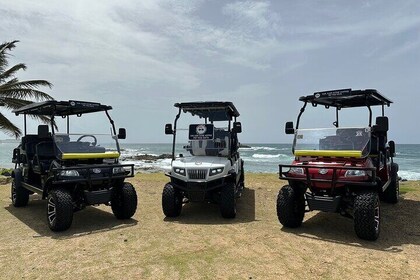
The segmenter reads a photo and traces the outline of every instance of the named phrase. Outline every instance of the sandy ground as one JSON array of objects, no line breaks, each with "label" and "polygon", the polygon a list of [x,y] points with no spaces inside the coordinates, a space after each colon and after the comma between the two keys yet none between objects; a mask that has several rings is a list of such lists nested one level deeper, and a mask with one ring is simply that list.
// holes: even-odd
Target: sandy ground
[{"label": "sandy ground", "polygon": [[238,202],[237,219],[225,220],[220,217],[218,206],[210,204],[186,204],[179,219],[165,219],[161,209],[161,190],[167,179],[161,174],[140,174],[131,180],[138,192],[139,204],[137,212],[132,220],[120,221],[115,219],[109,206],[90,207],[75,214],[71,229],[63,233],[57,234],[50,231],[46,223],[45,202],[34,196],[26,208],[15,208],[10,204],[10,185],[0,185],[0,279],[187,279],[410,279],[420,279],[420,182],[405,182],[402,187],[403,192],[401,202],[396,205],[382,204],[383,225],[380,238],[375,242],[363,241],[357,238],[353,230],[352,220],[339,215],[315,212],[307,213],[303,226],[293,230],[282,228],[277,219],[275,209],[276,195],[282,183],[275,175],[248,174],[246,180],[247,190]]}]

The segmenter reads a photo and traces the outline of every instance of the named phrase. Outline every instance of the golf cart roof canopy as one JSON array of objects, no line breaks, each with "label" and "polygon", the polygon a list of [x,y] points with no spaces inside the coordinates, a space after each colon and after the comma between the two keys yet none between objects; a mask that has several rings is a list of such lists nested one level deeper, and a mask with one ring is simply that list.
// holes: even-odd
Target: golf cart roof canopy
[{"label": "golf cart roof canopy", "polygon": [[22,107],[13,111],[16,115],[23,114],[37,115],[56,116],[80,115],[88,113],[111,110],[112,108],[111,106],[103,105],[99,103],[92,102],[78,101],[73,100],[67,101],[57,101],[53,100],[51,101],[37,102]]},{"label": "golf cart roof canopy", "polygon": [[237,117],[240,115],[238,111],[232,102],[210,102],[193,102],[179,103],[175,103],[174,106],[181,109],[184,112],[190,112],[193,116],[197,115],[201,118],[207,118],[211,121],[225,121],[232,120],[232,117]]},{"label": "golf cart roof canopy", "polygon": [[298,99],[301,101],[310,103],[315,106],[319,104],[328,107],[336,107],[339,109],[344,108],[359,107],[372,106],[383,105],[390,106],[392,101],[381,95],[377,90],[373,89],[360,90],[344,89],[337,90],[333,90],[320,92],[315,92],[313,95],[303,96]]}]

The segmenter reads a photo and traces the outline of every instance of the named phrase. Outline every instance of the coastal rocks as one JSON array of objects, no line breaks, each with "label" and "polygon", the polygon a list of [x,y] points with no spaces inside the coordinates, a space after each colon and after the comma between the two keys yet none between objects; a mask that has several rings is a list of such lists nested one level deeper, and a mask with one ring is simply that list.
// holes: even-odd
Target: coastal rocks
[{"label": "coastal rocks", "polygon": [[144,154],[139,154],[141,155],[136,155],[125,157],[124,156],[123,160],[132,160],[148,162],[152,162],[157,160],[173,158],[171,154],[163,154],[156,156],[158,155]]}]

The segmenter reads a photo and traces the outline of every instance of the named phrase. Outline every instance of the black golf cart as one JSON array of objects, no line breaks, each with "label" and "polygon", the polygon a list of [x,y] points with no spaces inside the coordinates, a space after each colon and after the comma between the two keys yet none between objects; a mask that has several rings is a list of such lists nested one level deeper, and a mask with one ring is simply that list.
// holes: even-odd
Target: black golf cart
[{"label": "black golf cart", "polygon": [[[397,203],[399,194],[398,166],[393,160],[395,153],[395,143],[387,140],[388,124],[388,119],[385,115],[385,106],[389,106],[392,102],[374,89],[358,90],[344,89],[322,92],[317,92],[312,95],[301,97],[300,101],[304,102],[297,119],[296,129],[291,122],[286,123],[286,134],[294,134],[293,149],[295,159],[291,165],[280,165],[280,179],[288,180],[289,184],[283,187],[279,192],[277,202],[277,213],[280,223],[287,227],[298,227],[302,223],[306,206],[308,211],[316,210],[328,212],[336,212],[354,219],[354,228],[356,233],[361,239],[376,240],[379,236],[381,220],[380,209],[380,199],[390,203]],[[333,107],[337,113],[333,128],[299,129],[300,119],[308,103],[314,107],[321,106],[328,108]],[[339,127],[339,110],[346,108],[355,108],[366,107],[369,113],[368,124],[356,127]],[[376,118],[376,124],[372,124],[372,106],[381,106],[382,114]]]},{"label": "black golf cart", "polygon": [[[119,164],[120,149],[118,139],[126,139],[126,129],[120,128],[117,135],[114,123],[108,112],[112,107],[98,103],[79,101],[47,101],[30,104],[13,111],[17,115],[24,115],[24,135],[19,146],[13,152],[13,161],[15,168],[12,174],[13,180],[11,190],[12,202],[15,207],[22,207],[28,204],[30,194],[38,193],[43,199],[47,199],[46,215],[48,224],[52,231],[62,231],[68,229],[72,223],[74,211],[80,210],[88,205],[109,204],[117,219],[127,219],[133,216],[137,207],[137,197],[135,189],[130,183],[124,182],[125,178],[134,176],[134,166],[127,164]],[[103,134],[84,134],[70,133],[70,116],[81,117],[87,113],[104,112],[111,125],[111,133]],[[50,119],[51,125],[38,125],[38,134],[27,134],[27,116]],[[67,133],[57,133],[56,118],[63,118],[67,125]]]},{"label": "black golf cart", "polygon": [[[173,142],[171,171],[166,174],[170,178],[170,182],[165,185],[162,196],[162,205],[165,216],[174,217],[180,215],[183,202],[194,202],[209,201],[219,203],[221,214],[224,218],[234,218],[236,214],[236,199],[241,196],[244,186],[244,178],[243,161],[240,157],[238,150],[239,146],[237,134],[242,131],[241,123],[236,121],[239,114],[232,102],[189,102],[174,104],[179,110],[176,116],[173,130],[171,124],[166,124],[164,133],[173,135]],[[204,119],[204,123],[198,124],[190,124],[188,129],[177,129],[177,123],[182,112]],[[176,156],[176,135],[183,130],[187,130],[189,143],[182,148],[186,153],[181,153]],[[225,122],[228,127],[214,126],[214,122]]]}]

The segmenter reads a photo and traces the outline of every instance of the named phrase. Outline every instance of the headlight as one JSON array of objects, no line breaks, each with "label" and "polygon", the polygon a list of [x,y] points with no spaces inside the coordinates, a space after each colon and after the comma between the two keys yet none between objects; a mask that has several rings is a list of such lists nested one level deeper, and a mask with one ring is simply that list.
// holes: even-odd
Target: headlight
[{"label": "headlight", "polygon": [[114,167],[113,170],[113,174],[116,174],[125,173],[126,170],[122,167]]},{"label": "headlight", "polygon": [[366,171],[362,170],[347,170],[345,174],[345,177],[356,177],[365,176],[367,175]]},{"label": "headlight", "polygon": [[299,175],[304,175],[304,169],[300,167],[291,167],[289,171],[291,173]]},{"label": "headlight", "polygon": [[175,173],[180,175],[184,176],[186,175],[185,168],[180,168],[174,167],[173,170]]},{"label": "headlight", "polygon": [[62,170],[59,175],[65,177],[74,177],[79,176],[79,172],[76,170]]},{"label": "headlight", "polygon": [[216,175],[222,173],[224,169],[223,167],[218,167],[220,168],[214,168],[210,169],[210,176]]}]

